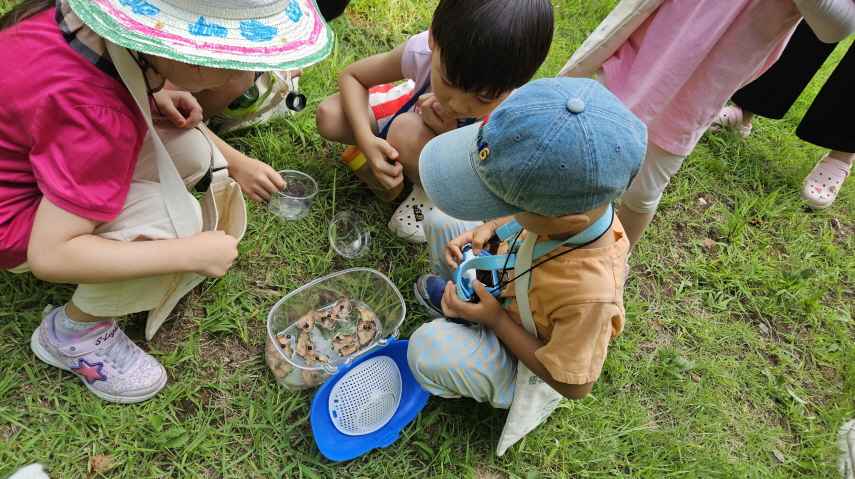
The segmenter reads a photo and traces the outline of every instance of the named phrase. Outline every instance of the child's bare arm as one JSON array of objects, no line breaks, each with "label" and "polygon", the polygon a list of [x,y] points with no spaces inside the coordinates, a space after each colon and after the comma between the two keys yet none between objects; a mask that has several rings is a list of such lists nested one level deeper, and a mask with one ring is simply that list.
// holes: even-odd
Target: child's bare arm
[{"label": "child's bare arm", "polygon": [[371,129],[371,119],[366,108],[369,98],[368,89],[373,86],[394,82],[404,78],[401,65],[405,44],[401,44],[393,50],[357,61],[344,69],[338,76],[342,107],[355,136],[359,147],[371,165],[379,179],[387,186],[394,187],[403,180],[401,164],[390,165],[385,158],[396,159],[398,155],[388,142],[375,136]]},{"label": "child's bare arm", "polygon": [[443,312],[449,317],[459,317],[489,327],[508,348],[510,352],[520,360],[534,373],[567,399],[581,399],[590,392],[593,382],[578,385],[565,383],[555,380],[546,368],[535,355],[536,351],[545,345],[541,340],[531,335],[511,318],[496,298],[491,295],[483,284],[476,280],[473,284],[473,288],[481,301],[476,304],[462,301],[457,296],[456,286],[450,281],[446,287],[442,300]]},{"label": "child's bare arm", "polygon": [[221,277],[228,271],[237,255],[237,240],[223,232],[204,232],[186,239],[126,242],[106,239],[92,234],[97,222],[71,213],[43,198],[37,211],[28,249],[28,263],[34,275],[45,281],[60,283],[95,284],[116,282],[179,272],[193,272],[210,277]]}]

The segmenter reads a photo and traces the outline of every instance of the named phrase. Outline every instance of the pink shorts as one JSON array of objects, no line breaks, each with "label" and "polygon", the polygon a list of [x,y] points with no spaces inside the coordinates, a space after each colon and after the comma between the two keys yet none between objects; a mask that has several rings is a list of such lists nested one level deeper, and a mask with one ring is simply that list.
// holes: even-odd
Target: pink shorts
[{"label": "pink shorts", "polygon": [[[369,104],[374,114],[378,124],[378,128],[382,131],[385,126],[404,104],[411,99],[415,89],[415,83],[411,80],[399,85],[391,84],[378,85],[369,89]],[[420,112],[418,106],[414,105],[409,111]]]}]

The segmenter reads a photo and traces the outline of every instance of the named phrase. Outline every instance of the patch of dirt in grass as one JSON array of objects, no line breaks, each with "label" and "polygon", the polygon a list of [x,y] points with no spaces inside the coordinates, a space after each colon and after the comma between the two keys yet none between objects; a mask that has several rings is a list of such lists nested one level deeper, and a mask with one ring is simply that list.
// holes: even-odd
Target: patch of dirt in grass
[{"label": "patch of dirt in grass", "polygon": [[507,473],[500,471],[491,470],[487,469],[487,466],[481,465],[476,465],[473,475],[475,479],[506,479],[510,476]]},{"label": "patch of dirt in grass", "polygon": [[2,438],[2,442],[8,444],[10,443],[12,437],[15,436],[20,429],[17,425],[10,423],[0,429],[0,438]]}]

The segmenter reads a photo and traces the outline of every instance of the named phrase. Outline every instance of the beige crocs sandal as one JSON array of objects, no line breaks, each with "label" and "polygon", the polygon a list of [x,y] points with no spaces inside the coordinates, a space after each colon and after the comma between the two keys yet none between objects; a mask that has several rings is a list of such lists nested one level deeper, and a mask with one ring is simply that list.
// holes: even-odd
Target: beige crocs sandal
[{"label": "beige crocs sandal", "polygon": [[395,212],[388,223],[388,230],[412,243],[426,243],[426,238],[424,228],[423,229],[424,220],[429,211],[435,208],[435,204],[431,201],[422,187],[414,186],[412,191],[402,203]]},{"label": "beige crocs sandal", "polygon": [[752,125],[746,126],[742,124],[743,118],[743,111],[739,106],[732,104],[721,109],[719,113],[715,118],[709,129],[718,132],[726,132],[746,139],[750,134],[752,130]]},{"label": "beige crocs sandal", "polygon": [[823,209],[831,205],[837,196],[844,180],[850,175],[851,165],[827,156],[822,157],[805,179],[804,184],[802,199],[807,202],[808,206],[814,209]]}]

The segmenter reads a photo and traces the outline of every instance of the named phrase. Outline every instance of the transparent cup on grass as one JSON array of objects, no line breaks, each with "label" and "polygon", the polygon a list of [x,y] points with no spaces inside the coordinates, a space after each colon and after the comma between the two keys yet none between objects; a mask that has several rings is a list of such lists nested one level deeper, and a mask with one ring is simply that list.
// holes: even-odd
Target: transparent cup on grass
[{"label": "transparent cup on grass", "polygon": [[350,259],[354,259],[358,258],[368,251],[371,240],[371,236],[370,231],[366,223],[356,213],[349,211],[342,211],[335,215],[329,226],[328,233],[328,238],[332,246],[337,253],[342,256]]},{"label": "transparent cup on grass", "polygon": [[269,199],[269,209],[273,213],[288,220],[294,220],[302,218],[308,215],[312,202],[318,191],[318,187],[316,181],[307,174],[293,170],[282,170],[278,172],[287,183],[286,188],[278,192]]}]

